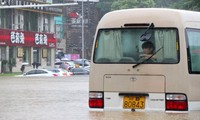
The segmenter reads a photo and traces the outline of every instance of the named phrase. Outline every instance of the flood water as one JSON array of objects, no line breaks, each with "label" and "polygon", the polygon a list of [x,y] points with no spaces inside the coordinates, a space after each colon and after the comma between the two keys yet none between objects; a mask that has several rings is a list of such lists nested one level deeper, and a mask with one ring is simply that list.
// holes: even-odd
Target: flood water
[{"label": "flood water", "polygon": [[88,76],[72,76],[70,77],[10,77],[0,77],[0,120],[200,120],[200,111],[195,111],[183,114],[158,112],[140,112],[118,111],[93,111],[89,110],[88,105],[88,84],[89,80]]}]

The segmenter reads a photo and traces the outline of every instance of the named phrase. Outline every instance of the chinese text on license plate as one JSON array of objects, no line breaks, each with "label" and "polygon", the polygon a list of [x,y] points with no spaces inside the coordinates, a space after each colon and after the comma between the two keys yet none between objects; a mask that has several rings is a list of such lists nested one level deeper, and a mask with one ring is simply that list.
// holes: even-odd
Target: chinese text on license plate
[{"label": "chinese text on license plate", "polygon": [[123,103],[123,108],[126,109],[144,109],[145,107],[145,96],[124,96]]}]

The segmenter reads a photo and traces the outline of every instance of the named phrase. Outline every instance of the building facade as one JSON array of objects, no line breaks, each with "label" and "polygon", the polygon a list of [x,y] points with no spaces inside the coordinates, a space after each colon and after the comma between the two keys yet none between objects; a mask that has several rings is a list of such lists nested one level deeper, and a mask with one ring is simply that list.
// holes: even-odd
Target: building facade
[{"label": "building facade", "polygon": [[[52,2],[57,3],[66,3],[77,2],[78,4],[79,5],[63,7],[63,37],[65,42],[66,40],[65,48],[63,52],[66,54],[79,54],[82,59],[82,49],[83,45],[82,43],[84,38],[84,58],[89,59],[90,59],[93,41],[96,28],[97,24],[99,20],[98,11],[96,7],[95,8],[96,2],[97,4],[99,0],[55,0]],[[84,28],[82,32],[82,3],[83,2],[83,14],[84,22],[83,20],[84,26]],[[83,31],[84,33],[84,37],[82,40],[82,33]]]},{"label": "building facade", "polygon": [[53,19],[55,19],[55,32],[57,41],[56,48],[56,58],[60,58],[61,59],[64,55],[64,51],[66,51],[66,40],[64,38],[64,30],[63,23],[64,19],[63,21],[63,16],[57,16]]},{"label": "building facade", "polygon": [[[82,30],[82,0],[76,0],[77,3],[78,1],[78,5],[76,6],[71,6],[66,8],[66,14],[65,14],[67,19],[65,28],[67,29],[67,37],[66,39],[68,44],[66,44],[66,51],[69,53],[76,54],[80,54],[82,59],[82,49],[83,45],[82,42],[84,42],[84,58],[89,59],[90,59],[91,55],[91,53],[96,27],[98,23],[99,18],[98,13],[98,11],[95,5],[98,3],[98,0],[83,0],[83,21],[84,27],[83,31]],[[84,36],[84,41],[82,41],[82,31],[83,33],[84,32],[83,38]]]},{"label": "building facade", "polygon": [[[33,68],[32,63],[40,63],[42,68],[50,67],[54,67],[55,56],[56,40],[55,29],[55,25],[54,16],[60,16],[62,12],[62,9],[55,7],[33,7],[31,8],[27,8],[5,9],[1,9],[0,12],[0,66],[1,72],[9,71],[8,67],[11,60],[16,63],[13,68],[12,72],[19,72],[22,65],[26,64],[25,72],[26,71]],[[6,1],[6,5],[34,5],[39,4],[52,3],[52,0],[10,0]],[[4,62],[7,61],[7,65],[6,62]]]}]

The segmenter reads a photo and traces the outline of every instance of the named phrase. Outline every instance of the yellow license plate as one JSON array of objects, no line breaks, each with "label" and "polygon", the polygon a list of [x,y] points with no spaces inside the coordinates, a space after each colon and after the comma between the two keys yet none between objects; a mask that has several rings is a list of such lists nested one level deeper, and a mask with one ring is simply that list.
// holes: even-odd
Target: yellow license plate
[{"label": "yellow license plate", "polygon": [[144,109],[145,107],[145,96],[124,96],[123,103],[123,108],[126,109]]}]

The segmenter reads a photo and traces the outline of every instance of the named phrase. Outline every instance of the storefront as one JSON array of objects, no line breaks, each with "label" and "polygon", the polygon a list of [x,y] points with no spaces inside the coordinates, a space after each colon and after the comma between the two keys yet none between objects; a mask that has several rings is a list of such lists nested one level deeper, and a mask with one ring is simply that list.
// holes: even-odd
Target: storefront
[{"label": "storefront", "polygon": [[13,72],[20,72],[20,69],[23,64],[27,64],[25,71],[29,70],[27,69],[32,69],[32,63],[37,62],[41,64],[40,68],[53,67],[54,65],[55,55],[56,39],[54,34],[46,33],[33,32],[29,31],[12,30],[4,29],[0,29],[0,63],[4,60],[14,59],[16,61],[16,65],[17,66],[13,67]]}]

